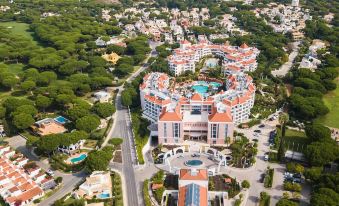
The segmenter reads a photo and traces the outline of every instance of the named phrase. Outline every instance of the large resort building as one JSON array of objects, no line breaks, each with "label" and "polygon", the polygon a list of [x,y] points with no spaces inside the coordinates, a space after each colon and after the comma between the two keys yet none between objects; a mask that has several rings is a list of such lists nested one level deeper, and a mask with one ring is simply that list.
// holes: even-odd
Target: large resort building
[{"label": "large resort building", "polygon": [[224,81],[202,77],[197,81],[178,83],[172,78],[166,74],[156,72],[147,74],[144,78],[143,82],[140,86],[140,93],[141,105],[144,117],[157,125],[158,131],[158,138],[159,144],[181,144],[186,140],[191,140],[204,142],[213,145],[224,145],[227,137],[232,141],[234,124],[242,123],[248,120],[250,115],[250,109],[254,106],[255,92],[256,88],[251,77],[241,70],[225,69],[226,80]]},{"label": "large resort building", "polygon": [[212,44],[206,40],[202,40],[197,44],[191,44],[188,40],[184,40],[180,42],[180,48],[175,49],[172,55],[168,57],[169,67],[171,72],[176,76],[184,73],[188,71],[195,72],[195,64],[205,57],[212,55],[216,56],[222,59],[223,62],[224,72],[228,72],[229,70],[244,71],[242,72],[254,71],[257,67],[257,63],[256,58],[259,53],[258,49],[254,47],[250,47],[243,43],[240,47],[236,46],[231,46],[226,44],[222,45],[218,45]]}]

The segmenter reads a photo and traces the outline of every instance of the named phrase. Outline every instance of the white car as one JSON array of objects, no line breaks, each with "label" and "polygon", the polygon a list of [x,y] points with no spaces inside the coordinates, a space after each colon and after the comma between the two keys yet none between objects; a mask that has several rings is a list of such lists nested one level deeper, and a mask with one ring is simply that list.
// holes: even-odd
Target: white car
[{"label": "white car", "polygon": [[54,172],[50,169],[46,172],[49,176],[53,176],[52,177],[54,176]]},{"label": "white car", "polygon": [[264,156],[264,161],[268,161],[269,160],[269,156],[270,155],[266,154]]}]

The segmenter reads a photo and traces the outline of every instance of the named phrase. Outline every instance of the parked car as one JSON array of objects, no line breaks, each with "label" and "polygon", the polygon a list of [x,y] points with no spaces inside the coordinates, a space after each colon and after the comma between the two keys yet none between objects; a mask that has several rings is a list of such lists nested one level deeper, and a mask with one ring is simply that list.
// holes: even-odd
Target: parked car
[{"label": "parked car", "polygon": [[263,183],[266,175],[265,173],[262,173],[260,177],[260,180],[258,180],[262,183]]},{"label": "parked car", "polygon": [[200,157],[200,155],[196,153],[195,153],[190,156],[192,157]]},{"label": "parked car", "polygon": [[46,172],[49,176],[53,177],[54,176],[54,172],[50,169]]},{"label": "parked car", "polygon": [[260,128],[264,128],[265,126],[266,125],[262,124],[258,126]]},{"label": "parked car", "polygon": [[254,130],[255,133],[261,133],[261,130]]},{"label": "parked car", "polygon": [[268,161],[269,160],[269,156],[270,155],[266,154],[264,156],[264,161]]}]

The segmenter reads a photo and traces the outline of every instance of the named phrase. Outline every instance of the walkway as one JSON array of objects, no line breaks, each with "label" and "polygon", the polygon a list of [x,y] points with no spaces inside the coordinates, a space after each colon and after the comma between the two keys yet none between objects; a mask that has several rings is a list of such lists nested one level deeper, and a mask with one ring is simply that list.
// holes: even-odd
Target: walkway
[{"label": "walkway", "polygon": [[272,75],[276,77],[284,77],[289,71],[292,68],[294,60],[298,55],[299,51],[299,47],[300,41],[296,42],[293,42],[293,45],[292,52],[289,54],[288,61],[283,64],[278,70],[271,71]]}]

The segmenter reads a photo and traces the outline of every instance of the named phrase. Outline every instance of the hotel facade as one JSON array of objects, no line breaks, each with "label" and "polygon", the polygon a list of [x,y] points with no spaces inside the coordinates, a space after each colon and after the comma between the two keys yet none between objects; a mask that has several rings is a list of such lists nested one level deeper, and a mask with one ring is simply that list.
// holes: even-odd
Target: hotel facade
[{"label": "hotel facade", "polygon": [[247,121],[250,115],[250,109],[254,106],[255,93],[256,89],[252,78],[240,70],[225,69],[227,77],[223,83],[218,89],[212,92],[200,93],[192,89],[195,84],[201,84],[201,81],[193,82],[184,85],[175,83],[175,79],[163,73],[154,72],[148,74],[144,77],[143,82],[140,86],[140,97],[143,117],[151,121],[152,123],[157,125],[158,131],[158,138],[159,144],[182,144],[185,140],[190,140],[202,142],[213,145],[223,145],[226,141],[230,142],[233,141],[234,124],[238,124]]}]

